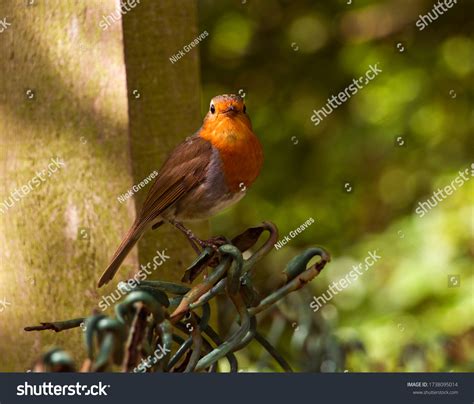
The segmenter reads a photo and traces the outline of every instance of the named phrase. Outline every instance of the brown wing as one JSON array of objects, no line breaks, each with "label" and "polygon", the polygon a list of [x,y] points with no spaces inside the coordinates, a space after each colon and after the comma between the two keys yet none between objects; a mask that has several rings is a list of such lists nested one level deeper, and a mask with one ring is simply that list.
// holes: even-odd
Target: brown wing
[{"label": "brown wing", "polygon": [[139,239],[150,223],[165,210],[176,202],[192,188],[199,185],[204,180],[208,165],[211,159],[212,149],[211,143],[195,135],[176,147],[163,165],[157,177],[148,194],[140,213],[115,253],[109,265],[101,276],[98,284],[99,288],[111,280],[127,255]]},{"label": "brown wing", "polygon": [[142,209],[137,221],[146,224],[153,220],[169,207],[175,203],[185,194],[190,190],[200,184],[204,179],[208,165],[211,160],[212,146],[210,142],[195,135],[176,147],[164,163],[144,202]]}]

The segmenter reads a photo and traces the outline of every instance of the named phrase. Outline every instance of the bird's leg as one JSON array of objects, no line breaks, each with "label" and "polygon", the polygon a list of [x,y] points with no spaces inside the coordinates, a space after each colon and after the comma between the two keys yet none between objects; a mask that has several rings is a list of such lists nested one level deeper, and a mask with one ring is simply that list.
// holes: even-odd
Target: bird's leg
[{"label": "bird's leg", "polygon": [[213,237],[207,240],[202,240],[195,236],[191,230],[187,228],[181,223],[175,220],[171,219],[168,221],[173,225],[179,230],[184,233],[192,245],[194,250],[199,254],[202,252],[198,249],[197,245],[204,249],[207,247],[212,247],[217,253],[218,247],[225,244],[229,242],[225,237],[219,236],[221,237]]},{"label": "bird's leg", "polygon": [[226,237],[222,236],[214,236],[209,239],[205,240],[200,240],[203,246],[210,246],[216,249],[221,246],[229,243],[230,242]]},{"label": "bird's leg", "polygon": [[188,269],[182,279],[183,282],[191,282],[206,268],[206,274],[203,278],[207,278],[208,274],[208,266],[215,267],[219,264],[220,258],[219,247],[230,242],[224,237],[214,237],[208,240],[202,240],[196,237],[192,231],[184,226],[182,223],[172,219],[168,219],[169,223],[173,225],[184,234],[199,257],[202,253],[197,245],[199,245],[204,250],[208,247],[212,248],[213,252],[206,260],[205,265],[200,264],[196,267]]},{"label": "bird's leg", "polygon": [[[170,223],[174,225],[177,229],[184,233],[187,239],[190,243],[192,247],[196,252],[199,256],[200,252],[198,245],[193,241],[192,236],[192,232],[188,229],[184,227],[181,223],[170,220],[169,221]],[[156,230],[159,227],[165,222],[163,220],[158,222],[152,226],[152,230]],[[191,233],[191,238],[190,236]]]},{"label": "bird's leg", "polygon": [[201,252],[198,246],[198,245],[201,240],[200,240],[195,236],[191,230],[187,228],[181,223],[170,218],[169,222],[184,234],[194,250],[200,256]]}]

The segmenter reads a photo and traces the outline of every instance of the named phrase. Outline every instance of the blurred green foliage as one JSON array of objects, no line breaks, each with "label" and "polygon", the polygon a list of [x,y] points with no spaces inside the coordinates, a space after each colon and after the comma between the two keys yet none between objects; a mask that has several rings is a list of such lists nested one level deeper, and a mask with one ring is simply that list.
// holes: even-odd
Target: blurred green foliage
[{"label": "blurred green foliage", "polygon": [[[213,220],[214,233],[228,234],[267,219],[277,224],[283,237],[311,217],[316,220],[312,226],[267,259],[261,283],[275,275],[274,268],[308,245],[320,244],[332,251],[333,261],[300,300],[293,300],[280,310],[290,314],[282,323],[281,312],[268,320],[269,332],[281,337],[278,347],[287,352],[296,368],[315,371],[474,370],[473,181],[468,181],[423,217],[414,214],[419,202],[430,198],[435,190],[450,184],[455,177],[473,163],[474,42],[471,31],[474,3],[460,2],[422,31],[414,25],[420,14],[429,13],[434,1],[356,1],[316,2],[308,0],[268,0],[222,1],[200,0],[200,32],[207,30],[210,36],[199,45],[203,87],[203,115],[212,96],[222,93],[244,93],[248,112],[265,149],[265,166],[259,179],[242,202]],[[319,295],[373,250],[377,250],[383,258],[316,314],[309,307],[312,295]],[[309,117],[324,106],[329,96],[336,95],[377,62],[383,73],[315,126]],[[460,276],[460,285],[451,288],[447,281],[452,274]],[[345,183],[350,183],[351,192],[346,192]],[[250,370],[255,358],[248,358]],[[297,331],[292,324],[302,324]],[[348,346],[365,347],[351,350]]]}]

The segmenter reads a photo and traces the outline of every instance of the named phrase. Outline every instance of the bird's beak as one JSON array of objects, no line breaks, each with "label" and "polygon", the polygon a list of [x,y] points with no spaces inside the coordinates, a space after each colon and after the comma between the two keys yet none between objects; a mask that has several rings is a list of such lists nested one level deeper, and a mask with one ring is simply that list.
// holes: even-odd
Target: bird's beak
[{"label": "bird's beak", "polygon": [[232,105],[228,107],[223,113],[225,114],[232,113],[236,113],[237,111],[237,109]]}]

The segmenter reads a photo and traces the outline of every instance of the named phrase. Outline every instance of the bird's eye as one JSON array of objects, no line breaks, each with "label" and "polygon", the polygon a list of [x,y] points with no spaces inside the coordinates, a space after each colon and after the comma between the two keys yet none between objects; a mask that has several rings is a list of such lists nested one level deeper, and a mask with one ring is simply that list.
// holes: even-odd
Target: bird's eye
[{"label": "bird's eye", "polygon": [[214,114],[215,112],[215,108],[214,104],[211,104],[210,109],[211,113]]},{"label": "bird's eye", "polygon": [[244,104],[243,108],[243,112],[246,113],[246,107]]}]

